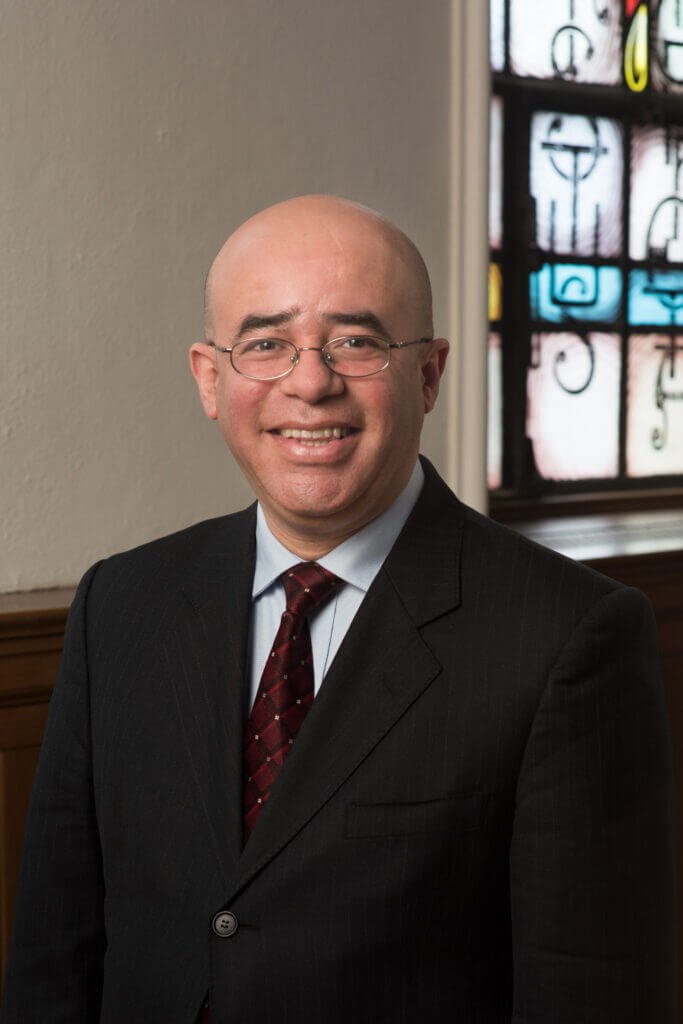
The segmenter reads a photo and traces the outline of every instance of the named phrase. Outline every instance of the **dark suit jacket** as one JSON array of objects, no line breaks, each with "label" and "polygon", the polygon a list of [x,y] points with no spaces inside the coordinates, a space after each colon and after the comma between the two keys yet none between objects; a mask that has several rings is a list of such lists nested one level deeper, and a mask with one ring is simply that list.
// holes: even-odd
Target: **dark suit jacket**
[{"label": "dark suit jacket", "polygon": [[[72,608],[28,819],[1,1024],[191,1024],[210,988],[213,1024],[273,1024],[446,1021],[467,1024],[670,1024],[673,1020],[673,880],[670,740],[649,605],[640,594],[539,547],[462,506],[427,463],[424,491],[346,636],[249,842],[242,849],[242,746],[245,665],[254,553],[254,509],[208,522],[105,561],[85,574]],[[240,923],[228,939],[212,933],[212,917],[225,907]]]}]

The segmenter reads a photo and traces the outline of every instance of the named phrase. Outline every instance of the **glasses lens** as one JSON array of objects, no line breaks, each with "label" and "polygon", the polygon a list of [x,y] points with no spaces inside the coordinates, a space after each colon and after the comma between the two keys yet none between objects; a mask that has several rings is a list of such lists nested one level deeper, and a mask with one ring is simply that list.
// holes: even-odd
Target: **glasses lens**
[{"label": "glasses lens", "polygon": [[242,341],[235,345],[232,350],[232,360],[234,368],[239,372],[246,376],[261,380],[273,379],[284,374],[291,369],[293,362],[296,358],[296,349],[293,344],[282,339],[270,338],[256,338]]},{"label": "glasses lens", "polygon": [[368,376],[385,368],[389,361],[389,344],[381,338],[365,335],[355,335],[335,339],[329,342],[325,347],[328,358],[328,365],[338,373],[347,376]]}]

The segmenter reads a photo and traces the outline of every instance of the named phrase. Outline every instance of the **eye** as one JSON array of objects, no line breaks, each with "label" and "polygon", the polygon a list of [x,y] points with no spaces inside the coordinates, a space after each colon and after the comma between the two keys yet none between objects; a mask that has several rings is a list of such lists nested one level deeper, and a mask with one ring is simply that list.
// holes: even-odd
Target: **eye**
[{"label": "eye", "polygon": [[288,349],[289,343],[281,339],[271,338],[256,338],[241,342],[236,347],[241,355],[250,355],[254,356],[263,355],[270,355],[283,352]]},{"label": "eye", "polygon": [[371,336],[355,335],[337,339],[336,347],[344,350],[363,351],[376,351],[385,347],[381,339]]}]

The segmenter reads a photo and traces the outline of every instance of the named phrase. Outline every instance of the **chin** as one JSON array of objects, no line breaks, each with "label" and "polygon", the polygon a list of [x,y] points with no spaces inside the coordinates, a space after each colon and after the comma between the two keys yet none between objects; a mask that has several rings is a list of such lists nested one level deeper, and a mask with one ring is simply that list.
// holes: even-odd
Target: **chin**
[{"label": "chin", "polygon": [[318,521],[328,519],[332,521],[356,504],[361,494],[367,493],[357,487],[350,489],[344,487],[342,481],[332,478],[327,480],[299,480],[297,486],[274,492],[271,496],[286,516],[300,520]]}]

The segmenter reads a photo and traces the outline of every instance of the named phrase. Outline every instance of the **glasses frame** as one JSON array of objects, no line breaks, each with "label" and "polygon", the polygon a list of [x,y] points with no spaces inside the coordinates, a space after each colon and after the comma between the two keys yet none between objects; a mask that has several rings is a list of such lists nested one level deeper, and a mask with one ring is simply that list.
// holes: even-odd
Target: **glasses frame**
[{"label": "glasses frame", "polygon": [[[349,334],[330,339],[322,347],[301,347],[286,339],[278,338],[270,339],[267,335],[242,339],[236,345],[229,347],[222,347],[211,341],[205,342],[217,351],[230,354],[230,362],[234,371],[247,379],[264,382],[281,379],[291,373],[299,363],[300,353],[304,351],[316,351],[320,352],[325,366],[332,372],[345,379],[363,379],[383,371],[390,365],[391,349],[400,349],[419,344],[431,342],[433,338],[421,338],[410,341],[400,342],[388,342],[384,339],[380,339],[387,345],[387,362],[381,367],[366,374],[345,374],[335,369],[330,363],[331,356],[327,348],[334,343],[348,338],[379,337],[375,335],[357,335]],[[282,373],[272,377],[255,377],[245,373],[236,367],[233,360],[233,350],[243,343],[264,340],[277,340],[291,346],[295,353],[291,358],[291,366]]]}]

